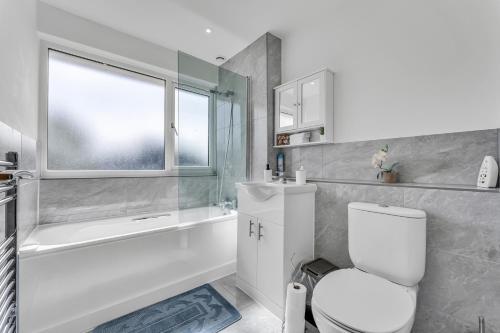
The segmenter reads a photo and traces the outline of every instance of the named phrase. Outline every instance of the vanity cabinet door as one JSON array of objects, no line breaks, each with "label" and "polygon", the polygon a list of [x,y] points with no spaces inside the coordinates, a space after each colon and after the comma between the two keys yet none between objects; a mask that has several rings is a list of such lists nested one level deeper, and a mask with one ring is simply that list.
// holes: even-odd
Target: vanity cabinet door
[{"label": "vanity cabinet door", "polygon": [[298,100],[299,128],[305,128],[324,125],[325,99],[325,83],[324,72],[320,72],[302,79],[298,81]]},{"label": "vanity cabinet door", "polygon": [[253,287],[257,287],[257,231],[258,225],[257,218],[240,213],[239,212],[238,217],[237,246],[237,276]]},{"label": "vanity cabinet door", "polygon": [[280,307],[283,307],[284,285],[283,281],[284,235],[284,227],[278,224],[266,221],[259,220],[259,229],[257,229],[257,238],[260,238],[258,242],[258,276],[257,287],[260,292],[271,300]]},{"label": "vanity cabinet door", "polygon": [[289,84],[279,88],[276,91],[275,99],[276,125],[276,131],[279,132],[296,129],[298,120],[297,117],[297,109],[298,105],[297,96],[297,82],[293,82]]}]

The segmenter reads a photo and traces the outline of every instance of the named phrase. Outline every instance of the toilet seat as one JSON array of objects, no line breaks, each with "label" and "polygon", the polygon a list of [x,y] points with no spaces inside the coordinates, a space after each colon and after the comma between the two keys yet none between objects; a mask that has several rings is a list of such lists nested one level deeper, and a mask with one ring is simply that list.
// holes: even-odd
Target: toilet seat
[{"label": "toilet seat", "polygon": [[384,333],[391,333],[396,332],[413,320],[416,304],[415,299],[406,287],[399,285],[377,276],[354,268],[335,271],[325,276],[316,286],[313,293],[312,304],[313,308],[332,323],[349,332]]}]

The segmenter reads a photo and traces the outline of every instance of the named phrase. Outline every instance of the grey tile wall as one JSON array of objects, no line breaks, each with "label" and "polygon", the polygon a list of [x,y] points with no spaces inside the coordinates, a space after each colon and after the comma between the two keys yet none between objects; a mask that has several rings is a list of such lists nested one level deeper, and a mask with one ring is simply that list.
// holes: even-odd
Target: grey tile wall
[{"label": "grey tile wall", "polygon": [[286,158],[287,173],[292,178],[297,167],[303,163],[309,178],[323,178],[345,180],[376,180],[376,171],[371,165],[371,156],[385,144],[389,144],[389,161],[400,162],[398,170],[400,174],[400,181],[407,183],[476,185],[478,170],[485,155],[491,155],[498,159],[499,153],[498,129],[454,133],[390,139],[345,143],[288,149],[284,150]]},{"label": "grey tile wall", "polygon": [[251,128],[250,157],[250,177],[254,180],[259,180],[263,178],[263,171],[268,161],[275,170],[275,153],[272,147],[273,143],[273,128],[274,124],[273,111],[274,95],[272,89],[281,83],[281,40],[277,37],[267,33],[223,64],[221,67],[244,76],[248,76],[251,78],[250,87],[251,94],[250,98]]},{"label": "grey tile wall", "polygon": [[216,177],[212,176],[204,177],[180,177],[124,178],[78,179],[45,179],[40,182],[40,223],[78,222],[82,221],[170,210],[174,209],[207,206],[215,202]]},{"label": "grey tile wall", "polygon": [[[0,122],[0,159],[5,159],[5,154],[11,151],[18,152],[19,165],[19,169],[28,170],[34,173],[35,179],[20,180],[17,195],[17,205],[18,243],[21,244],[27,236],[38,223],[38,217],[39,173],[36,161],[36,140],[27,136],[22,134],[4,123]],[[0,227],[3,236],[5,221],[5,206],[0,206]]]},{"label": "grey tile wall", "polygon": [[[274,88],[275,87],[281,84],[282,75],[281,68],[282,59],[281,58],[281,39],[269,33],[266,34],[267,42],[267,119],[267,141],[269,145],[267,153],[267,160],[270,164],[272,170],[276,170],[277,161],[276,160],[276,149],[271,147],[274,143]],[[262,169],[260,173],[262,174]]]}]

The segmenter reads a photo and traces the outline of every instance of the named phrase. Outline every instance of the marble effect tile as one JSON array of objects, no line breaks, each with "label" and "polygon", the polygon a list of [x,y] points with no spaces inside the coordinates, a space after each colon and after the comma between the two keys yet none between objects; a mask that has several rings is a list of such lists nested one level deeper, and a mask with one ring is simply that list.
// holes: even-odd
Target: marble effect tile
[{"label": "marble effect tile", "polygon": [[281,66],[282,61],[281,54],[281,39],[269,33],[266,33],[267,43],[267,121],[267,128],[268,142],[267,159],[270,163],[271,168],[275,170],[276,168],[276,157],[277,150],[271,147],[274,143],[274,88],[275,87],[281,84],[281,79],[282,75]]},{"label": "marble effect tile", "polygon": [[430,309],[422,307],[419,302],[414,325],[411,333],[451,333],[449,332],[458,333],[468,333],[477,332],[477,325],[470,325],[465,323],[458,319],[452,317],[436,309]]},{"label": "marble effect tile", "polygon": [[154,178],[132,178],[127,182],[126,197],[126,215],[132,215],[161,211],[172,210],[177,209],[179,203],[178,198],[178,178],[174,177],[156,177]]},{"label": "marble effect tile", "polygon": [[405,206],[425,210],[428,216],[427,231],[428,247],[440,249],[458,255],[463,255],[478,260],[500,264],[500,224],[498,223],[500,214],[500,193],[492,193],[468,192],[436,190],[405,189]]},{"label": "marble effect tile", "polygon": [[17,192],[17,241],[19,245],[23,243],[31,231],[35,228],[38,223],[38,204],[39,184],[39,180],[36,179],[32,180],[20,180]]},{"label": "marble effect tile", "polygon": [[[18,234],[17,238],[18,244],[21,244],[38,222],[38,207],[39,183],[38,179],[20,180],[17,192],[17,224]],[[38,175],[36,161],[36,141],[20,133],[4,123],[0,122],[0,160],[6,160],[5,154],[8,152],[18,152],[19,169],[32,171],[36,178]],[[5,229],[5,206],[0,206],[0,232],[3,236]],[[1,197],[5,196],[4,192]]]},{"label": "marble effect tile", "polygon": [[306,178],[324,178],[323,164],[324,160],[323,151],[323,146],[314,146],[312,147],[304,148],[300,148],[300,163],[299,168],[301,164],[306,171]]},{"label": "marble effect tile", "polygon": [[179,177],[179,209],[207,206],[216,203],[217,189],[217,182],[216,177]]},{"label": "marble effect tile", "polygon": [[187,208],[207,206],[215,202],[216,192],[216,177],[178,177],[126,178],[89,179],[58,179],[42,180],[40,186],[40,223],[69,222],[74,222],[170,210],[181,208]]},{"label": "marble effect tile", "polygon": [[[405,182],[470,185],[476,184],[478,170],[485,155],[491,155],[498,159],[498,130],[489,130],[475,131],[390,139],[356,142],[327,145],[323,146],[323,158],[324,178],[339,179],[368,180],[376,180],[376,171],[371,165],[371,156],[385,144],[389,144],[389,162],[401,162],[397,169],[400,173],[400,181]],[[311,148],[305,147],[300,150],[306,150]]]},{"label": "marble effect tile", "polygon": [[276,170],[276,151],[272,148],[273,142],[274,121],[273,110],[273,93],[272,88],[281,82],[281,40],[267,32],[246,48],[224,63],[221,67],[244,76],[250,77],[250,108],[249,113],[252,120],[250,137],[251,143],[250,160],[250,176],[252,180],[262,180],[264,167],[268,162],[272,169]]},{"label": "marble effect tile", "polygon": [[21,135],[21,150],[19,158],[20,162],[19,168],[24,170],[28,170],[35,174],[35,178],[39,178],[39,170],[37,160],[37,141],[34,139],[25,135]]},{"label": "marble effect tile", "polygon": [[406,182],[429,183],[462,184],[475,185],[477,180],[477,174],[483,159],[487,155],[491,155],[498,159],[498,137],[497,130],[484,130],[482,131],[476,131],[423,136],[414,137],[409,148],[408,146],[401,158],[403,162],[401,171],[402,175],[402,181]]},{"label": "marble effect tile", "polygon": [[281,333],[282,322],[264,307],[257,303],[242,291],[236,287],[236,278],[235,274],[233,274],[215,281],[210,284],[234,306],[240,311],[243,318],[220,332],[227,333]]},{"label": "marble effect tile", "polygon": [[[435,325],[441,326],[456,325],[460,322],[461,330],[452,332],[467,332],[467,327],[476,327],[477,315],[482,315],[486,318],[488,332],[500,332],[500,318],[497,313],[500,308],[500,265],[481,262],[462,256],[454,255],[441,250],[430,249],[427,254],[426,274],[420,284],[419,297],[419,311],[440,311],[436,314],[427,312],[428,320]],[[426,324],[418,322],[416,327]]]},{"label": "marble effect tile", "polygon": [[11,152],[17,152],[20,159],[21,153],[21,133],[12,128],[4,123],[0,122],[0,160],[6,160],[6,153]]},{"label": "marble effect tile", "polygon": [[110,217],[123,216],[126,214],[127,193],[127,184],[131,179],[121,178],[109,178],[107,179],[56,179],[42,180],[40,183],[40,223],[80,221]]}]

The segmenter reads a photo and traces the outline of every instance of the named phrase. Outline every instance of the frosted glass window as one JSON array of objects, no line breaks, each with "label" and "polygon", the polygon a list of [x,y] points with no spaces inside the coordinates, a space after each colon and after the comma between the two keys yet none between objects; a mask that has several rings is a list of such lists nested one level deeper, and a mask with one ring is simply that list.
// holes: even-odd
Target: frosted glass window
[{"label": "frosted glass window", "polygon": [[210,99],[208,95],[198,93],[182,89],[175,88],[175,114],[177,133],[176,140],[176,165],[188,167],[209,167],[209,123]]},{"label": "frosted glass window", "polygon": [[164,117],[165,113],[165,81],[163,80],[49,49],[47,147],[47,169],[52,170],[165,170],[165,161]]}]

